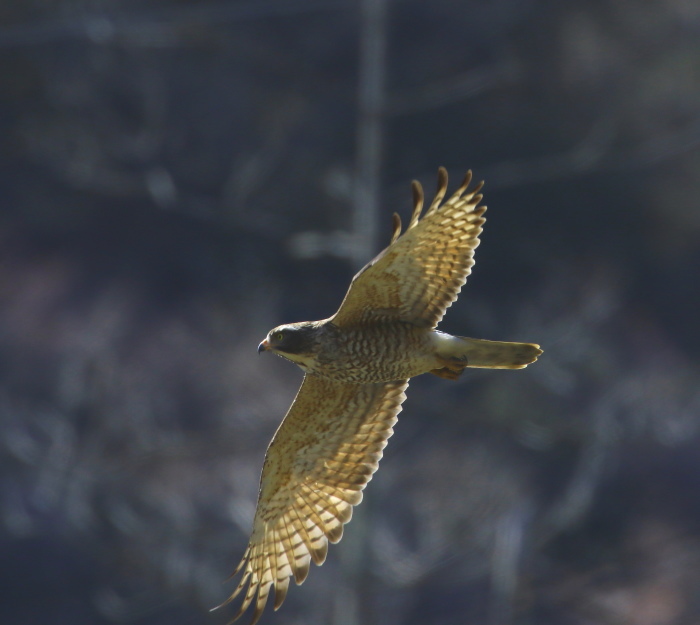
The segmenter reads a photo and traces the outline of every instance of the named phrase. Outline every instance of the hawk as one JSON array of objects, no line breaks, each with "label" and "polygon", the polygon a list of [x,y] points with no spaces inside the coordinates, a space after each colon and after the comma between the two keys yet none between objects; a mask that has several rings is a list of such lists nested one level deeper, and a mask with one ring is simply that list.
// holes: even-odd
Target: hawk
[{"label": "hawk", "polygon": [[338,542],[379,462],[404,400],[409,378],[428,372],[454,381],[467,368],[520,369],[535,361],[542,352],[537,344],[498,342],[450,335],[435,329],[448,308],[456,299],[474,263],[473,257],[484,222],[481,190],[483,182],[467,192],[473,175],[469,170],[460,186],[446,202],[447,170],[439,168],[437,193],[422,219],[424,197],[420,182],[412,182],[414,211],[404,233],[399,215],[393,214],[393,236],[388,247],[356,274],[338,311],[326,320],[285,324],[270,330],[257,352],[270,351],[297,364],[306,375],[289,410],[268,447],[264,463],[252,533],[246,551],[232,576],[242,570],[242,578],[224,606],[241,593],[245,594],[234,621],[254,602],[253,625],[259,620],[273,587],[275,611],[285,600],[291,576],[298,585],[306,579],[312,561],[320,566],[326,558],[328,543]]}]

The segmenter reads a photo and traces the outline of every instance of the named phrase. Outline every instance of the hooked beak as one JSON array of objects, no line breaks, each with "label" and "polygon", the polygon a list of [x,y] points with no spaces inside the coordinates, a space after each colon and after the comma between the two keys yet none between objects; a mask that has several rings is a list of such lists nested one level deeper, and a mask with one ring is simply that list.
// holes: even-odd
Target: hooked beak
[{"label": "hooked beak", "polygon": [[265,339],[259,344],[258,349],[258,354],[260,354],[265,351],[269,350],[269,344],[267,340],[268,339]]}]

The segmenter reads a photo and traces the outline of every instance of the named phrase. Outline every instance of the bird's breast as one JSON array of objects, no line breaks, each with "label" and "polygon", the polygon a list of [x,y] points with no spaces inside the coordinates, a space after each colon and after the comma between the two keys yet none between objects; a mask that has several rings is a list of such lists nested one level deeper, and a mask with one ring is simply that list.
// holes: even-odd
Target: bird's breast
[{"label": "bird's breast", "polygon": [[338,329],[324,342],[316,360],[313,373],[333,379],[355,383],[374,383],[409,378],[432,369],[428,351],[430,347],[428,337],[429,331],[408,324],[398,323],[383,323],[345,329]]}]

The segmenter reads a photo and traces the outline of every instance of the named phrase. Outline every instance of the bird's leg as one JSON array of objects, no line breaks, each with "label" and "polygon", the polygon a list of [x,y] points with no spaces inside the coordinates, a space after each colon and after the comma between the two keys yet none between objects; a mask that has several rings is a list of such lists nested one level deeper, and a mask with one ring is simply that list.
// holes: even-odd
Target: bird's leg
[{"label": "bird's leg", "polygon": [[451,370],[447,368],[443,368],[439,369],[435,369],[430,371],[429,373],[445,379],[453,380],[457,380],[461,374],[461,372],[456,372]]},{"label": "bird's leg", "polygon": [[441,364],[445,365],[444,367],[431,370],[430,373],[444,379],[457,380],[468,365],[467,359],[466,357],[458,358],[445,358],[440,358]]}]

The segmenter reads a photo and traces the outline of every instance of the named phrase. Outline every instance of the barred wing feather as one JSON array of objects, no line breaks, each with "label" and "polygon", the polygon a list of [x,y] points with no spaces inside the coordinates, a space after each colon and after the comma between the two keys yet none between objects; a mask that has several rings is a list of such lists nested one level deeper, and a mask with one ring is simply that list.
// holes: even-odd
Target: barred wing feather
[{"label": "barred wing feather", "polygon": [[472,177],[471,170],[467,173],[460,187],[444,202],[448,181],[446,169],[439,168],[438,191],[422,219],[423,193],[420,183],[413,181],[413,195],[414,209],[406,231],[401,234],[401,218],[394,213],[394,232],[390,245],[355,276],[339,310],[331,319],[334,324],[343,327],[385,317],[434,328],[442,318],[446,310],[456,299],[474,264],[473,256],[485,221],[483,214],[487,207],[480,206],[482,182],[467,192]]},{"label": "barred wing feather", "polygon": [[238,618],[254,603],[252,625],[258,621],[268,600],[271,588],[275,591],[274,610],[278,609],[286,597],[290,576],[299,585],[305,580],[312,560],[317,566],[324,562],[329,542],[336,543],[342,538],[343,525],[350,520],[353,506],[361,502],[362,491],[375,472],[405,397],[406,381],[361,385],[346,384],[307,375],[291,407],[269,446],[262,472],[258,502],[252,533],[247,549],[234,574],[241,572],[242,576],[236,588],[224,605],[243,593],[243,600],[233,620]]}]

